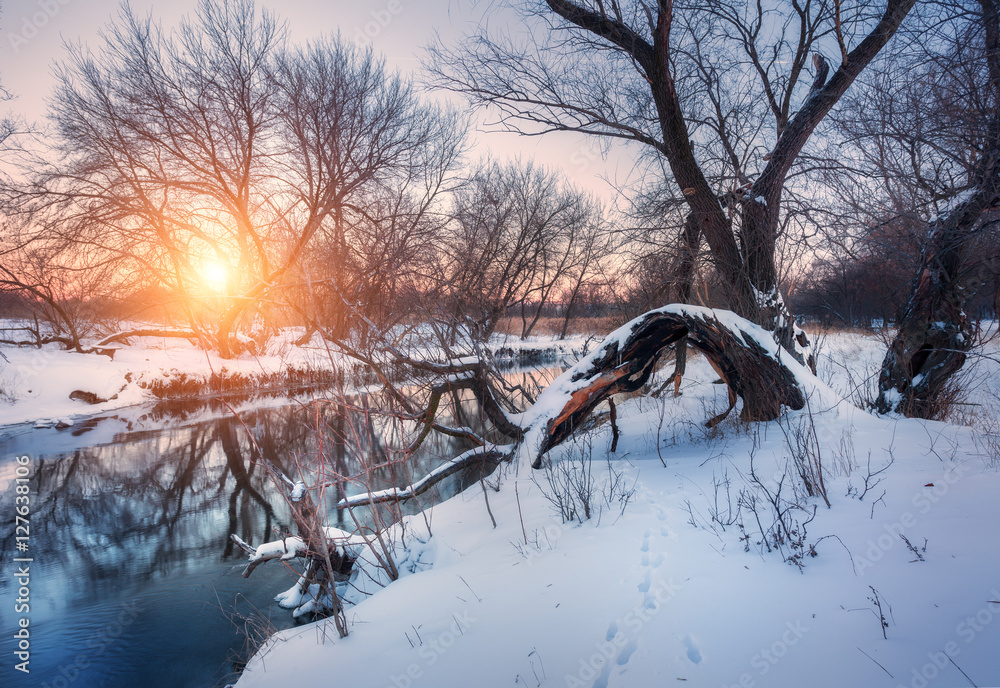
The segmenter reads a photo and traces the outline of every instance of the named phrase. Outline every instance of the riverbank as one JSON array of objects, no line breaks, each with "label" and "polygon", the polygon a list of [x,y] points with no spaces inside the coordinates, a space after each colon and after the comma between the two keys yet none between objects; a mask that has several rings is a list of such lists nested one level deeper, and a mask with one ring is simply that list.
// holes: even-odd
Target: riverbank
[{"label": "riverbank", "polygon": [[[743,424],[731,418],[709,431],[703,421],[725,404],[725,395],[703,358],[692,361],[680,396],[636,397],[618,403],[621,440],[614,454],[607,424],[555,451],[548,473],[521,463],[490,476],[500,489],[485,500],[479,485],[406,522],[405,575],[367,599],[348,592],[351,635],[341,640],[326,620],[279,633],[261,648],[238,682],[238,688],[268,688],[288,682],[323,683],[334,672],[341,682],[383,688],[494,686],[608,687],[699,686],[933,687],[1000,684],[995,648],[1000,644],[1000,544],[995,525],[1000,516],[997,420],[1000,416],[1000,365],[996,345],[970,361],[962,381],[968,388],[953,416],[976,427],[869,414],[846,401],[868,395],[885,346],[871,337],[831,334],[821,352],[820,378],[833,388],[811,396],[808,408],[769,423]],[[577,473],[591,466],[593,518],[565,520],[553,501],[553,476]],[[805,485],[795,457],[804,453],[819,461],[829,504]]]},{"label": "riverbank", "polygon": [[[356,362],[326,345],[318,335],[304,345],[293,344],[303,333],[292,327],[268,341],[262,354],[245,354],[225,360],[213,352],[207,352],[182,339],[138,337],[115,351],[113,357],[64,351],[56,344],[35,348],[0,347],[0,426],[35,422],[39,427],[66,426],[81,418],[139,404],[149,404],[167,400],[216,399],[221,395],[282,394],[291,391],[305,392],[331,385],[343,371],[356,369]],[[509,336],[496,336],[488,343],[498,360],[513,365],[535,365],[558,360],[584,348],[587,340],[580,335],[563,341],[553,337],[532,337],[525,341]]]}]

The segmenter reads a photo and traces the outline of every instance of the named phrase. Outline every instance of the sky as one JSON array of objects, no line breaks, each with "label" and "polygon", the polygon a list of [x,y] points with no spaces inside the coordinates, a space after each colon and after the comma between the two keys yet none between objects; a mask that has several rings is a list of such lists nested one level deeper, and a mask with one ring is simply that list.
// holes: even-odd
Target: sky
[{"label": "sky", "polygon": [[[409,74],[419,71],[421,53],[436,31],[449,42],[473,30],[492,4],[471,0],[279,0],[258,0],[258,5],[274,11],[287,22],[291,41],[301,43],[338,29],[351,41],[369,44],[384,55],[391,66]],[[80,42],[96,49],[101,44],[100,31],[119,10],[119,0],[0,0],[0,83],[16,97],[6,109],[34,122],[44,118],[47,97],[55,85],[51,66],[65,55],[65,44]],[[475,136],[474,154],[491,153],[500,157],[520,155],[563,170],[574,183],[609,200],[615,195],[602,177],[623,179],[632,168],[628,152],[620,145],[603,161],[596,141],[577,134],[560,133],[539,137],[524,137],[503,133],[483,133],[481,123]],[[140,16],[150,13],[166,27],[174,27],[181,17],[194,11],[198,0],[173,0],[167,3],[150,0],[132,0],[132,7]],[[512,16],[506,20],[491,15],[491,25],[508,20],[514,28],[519,18]],[[477,121],[486,121],[485,112]]]}]

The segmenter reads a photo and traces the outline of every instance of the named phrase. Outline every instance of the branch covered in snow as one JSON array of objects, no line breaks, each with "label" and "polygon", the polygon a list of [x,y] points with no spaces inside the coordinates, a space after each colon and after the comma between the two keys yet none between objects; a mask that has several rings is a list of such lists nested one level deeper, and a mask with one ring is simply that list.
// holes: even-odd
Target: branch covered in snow
[{"label": "branch covered in snow", "polygon": [[127,339],[141,337],[170,338],[180,338],[187,339],[196,343],[200,341],[199,335],[191,330],[184,331],[153,329],[134,329],[111,334],[98,342],[95,346],[100,347],[106,346],[115,343],[126,343]]},{"label": "branch covered in snow", "polygon": [[[260,565],[275,559],[286,561],[307,556],[310,550],[302,538],[293,536],[262,544],[255,547],[247,543],[236,534],[231,534],[230,538],[238,547],[249,554],[249,561],[243,573],[245,579]],[[367,546],[367,541],[361,536],[352,534],[334,527],[326,527],[324,531],[329,549],[336,552],[342,556],[353,560],[358,556],[362,548]]]},{"label": "branch covered in snow", "polygon": [[446,461],[409,487],[401,489],[396,487],[378,491],[359,494],[340,500],[336,508],[348,508],[366,505],[372,505],[385,502],[397,502],[411,499],[425,492],[438,483],[450,476],[473,465],[479,465],[486,462],[497,462],[510,459],[515,447],[511,445],[496,446],[489,445],[471,449],[450,460]]}]

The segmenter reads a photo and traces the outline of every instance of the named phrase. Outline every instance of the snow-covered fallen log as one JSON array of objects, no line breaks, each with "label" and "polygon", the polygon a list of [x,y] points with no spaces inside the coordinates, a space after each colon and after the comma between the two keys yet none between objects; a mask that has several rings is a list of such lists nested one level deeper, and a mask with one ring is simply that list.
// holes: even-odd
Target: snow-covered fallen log
[{"label": "snow-covered fallen log", "polygon": [[687,345],[703,353],[730,390],[730,410],[738,397],[743,401],[742,418],[748,421],[771,420],[778,416],[783,406],[798,410],[806,404],[801,384],[812,377],[811,373],[778,345],[766,330],[728,311],[681,304],[673,304],[644,314],[610,334],[597,349],[564,373],[546,388],[533,406],[514,420],[522,425],[530,437],[529,450],[537,452],[532,466],[539,468],[543,454],[567,439],[599,403],[615,394],[635,391],[646,384],[664,350],[687,337]]},{"label": "snow-covered fallen log", "polygon": [[143,337],[166,338],[182,338],[196,343],[201,340],[198,334],[189,330],[184,331],[157,329],[132,329],[134,330],[121,331],[111,334],[99,341],[95,346],[98,347],[106,347],[115,343],[125,343],[129,339]]}]

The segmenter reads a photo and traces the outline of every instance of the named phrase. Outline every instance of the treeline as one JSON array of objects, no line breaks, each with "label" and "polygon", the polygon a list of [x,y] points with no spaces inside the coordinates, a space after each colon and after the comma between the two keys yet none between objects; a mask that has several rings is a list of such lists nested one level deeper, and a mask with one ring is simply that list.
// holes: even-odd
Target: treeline
[{"label": "treeline", "polygon": [[[29,136],[4,123],[0,287],[47,320],[58,339],[79,350],[96,317],[167,320],[227,357],[284,323],[359,343],[380,340],[399,323],[438,322],[447,336],[488,337],[503,317],[519,317],[526,336],[548,307],[559,303],[564,317],[598,294],[623,318],[672,301],[728,308],[772,332],[777,342],[807,366],[815,363],[808,336],[796,323],[804,315],[848,325],[894,321],[900,329],[880,387],[893,399],[908,398],[911,379],[936,388],[972,347],[975,316],[995,315],[998,265],[996,210],[1000,196],[1000,20],[995,0],[842,2],[771,8],[743,0],[711,0],[689,6],[584,0],[517,3],[454,44],[434,43],[426,53],[419,80],[390,71],[379,56],[335,34],[295,46],[277,17],[245,0],[203,3],[171,32],[125,6],[94,49],[75,45],[57,67],[47,135]],[[566,131],[592,137],[600,146],[631,145],[636,163],[607,204],[571,185],[563,174],[531,163],[482,158],[469,149],[470,114],[432,99],[426,87],[450,91],[495,116],[497,128],[533,136]]]},{"label": "treeline", "polygon": [[26,148],[15,158],[23,174],[7,187],[2,286],[20,294],[20,306],[37,310],[77,347],[88,326],[75,320],[161,318],[192,329],[206,343],[228,356],[245,334],[292,322],[339,337],[369,337],[414,314],[445,319],[481,338],[489,336],[500,319],[520,305],[564,301],[568,312],[604,275],[617,245],[600,201],[572,186],[560,173],[523,161],[476,160],[468,151],[469,120],[454,109],[429,103],[408,78],[388,70],[379,56],[333,35],[303,47],[289,45],[279,20],[245,2],[202,4],[197,17],[169,33],[125,7],[98,52],[76,47],[57,70],[59,82],[50,113],[54,135],[39,155]]}]

